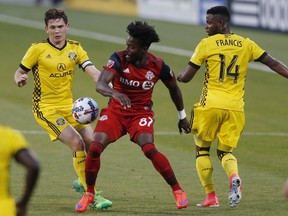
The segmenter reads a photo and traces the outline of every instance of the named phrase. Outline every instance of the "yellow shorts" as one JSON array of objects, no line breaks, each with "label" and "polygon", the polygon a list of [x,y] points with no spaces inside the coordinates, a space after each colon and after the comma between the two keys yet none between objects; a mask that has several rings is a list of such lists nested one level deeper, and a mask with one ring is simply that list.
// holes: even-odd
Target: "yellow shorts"
[{"label": "yellow shorts", "polygon": [[1,197],[0,202],[0,210],[1,216],[3,215],[4,216],[16,216],[16,206],[15,202],[13,198],[8,198],[2,199]]},{"label": "yellow shorts", "polygon": [[73,127],[78,131],[88,126],[89,125],[84,125],[79,123],[73,118],[72,113],[72,109],[70,105],[69,106],[65,105],[67,106],[52,106],[42,107],[37,111],[33,113],[36,120],[43,129],[47,131],[52,141],[55,141],[64,129],[69,125]]},{"label": "yellow shorts", "polygon": [[[198,106],[194,106],[194,114],[192,128],[192,132],[195,136],[195,142],[197,139],[204,140],[203,144],[207,143],[208,144],[218,138],[218,143],[221,145],[225,145],[233,148],[237,148],[237,143],[244,128],[245,122],[245,117],[244,112],[214,108],[205,108]],[[207,146],[198,146],[201,147],[209,147]]]}]

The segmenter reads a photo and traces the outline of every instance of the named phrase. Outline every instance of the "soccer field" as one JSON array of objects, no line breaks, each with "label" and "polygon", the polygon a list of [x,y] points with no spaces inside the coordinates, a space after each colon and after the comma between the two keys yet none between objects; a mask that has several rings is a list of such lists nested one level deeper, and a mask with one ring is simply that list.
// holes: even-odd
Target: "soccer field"
[{"label": "soccer field", "polygon": [[[243,184],[243,198],[237,209],[228,208],[228,180],[217,158],[214,145],[211,150],[212,159],[214,164],[214,179],[220,204],[220,208],[196,208],[196,203],[201,202],[205,196],[196,172],[194,143],[191,135],[179,135],[177,127],[178,118],[177,113],[167,91],[162,83],[156,85],[153,97],[155,116],[155,143],[158,149],[168,157],[178,179],[189,199],[189,205],[187,209],[177,210],[171,190],[136,145],[130,142],[127,135],[108,147],[102,156],[102,164],[97,181],[97,189],[103,191],[103,195],[113,202],[113,207],[104,211],[88,210],[84,215],[124,216],[129,215],[172,215],[257,215],[261,216],[280,215],[288,215],[288,202],[282,194],[282,187],[287,177],[288,163],[287,155],[288,149],[287,80],[276,74],[262,70],[261,64],[252,63],[247,76],[245,102],[246,100],[246,126],[238,147],[234,152],[239,162],[239,169]],[[39,183],[29,206],[29,216],[64,216],[77,215],[73,208],[81,197],[72,190],[72,183],[76,176],[72,164],[72,152],[60,142],[51,142],[47,134],[43,132],[34,119],[31,109],[31,102],[34,78],[30,75],[28,86],[19,89],[14,83],[13,76],[25,52],[31,43],[45,38],[43,15],[47,8],[43,7],[23,6],[0,4],[1,74],[0,96],[1,110],[1,123],[12,127],[23,132],[39,157],[42,169]],[[78,40],[87,51],[90,58],[99,70],[105,64],[111,53],[125,47],[126,26],[137,18],[71,10],[67,10],[71,27],[68,38]],[[203,26],[196,26],[148,20],[150,24],[154,25],[161,38],[161,43],[151,47],[151,51],[165,60],[177,74],[186,67],[195,46],[206,34]],[[231,27],[235,33],[248,37],[256,42],[270,54],[287,64],[287,35]],[[101,107],[106,106],[108,99],[96,93],[94,83],[77,68],[73,88],[75,99],[81,96],[93,97]],[[190,112],[192,105],[198,101],[202,86],[204,66],[189,84],[179,84],[185,101],[186,113]],[[24,179],[23,169],[12,163],[12,192],[15,197],[20,196]]]}]

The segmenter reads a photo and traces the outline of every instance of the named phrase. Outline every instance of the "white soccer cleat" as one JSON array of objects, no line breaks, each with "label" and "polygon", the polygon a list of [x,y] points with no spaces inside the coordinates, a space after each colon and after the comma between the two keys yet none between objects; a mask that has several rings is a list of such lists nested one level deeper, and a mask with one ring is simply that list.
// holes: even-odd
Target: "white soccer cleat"
[{"label": "white soccer cleat", "polygon": [[229,200],[229,206],[232,208],[237,207],[242,197],[242,193],[241,182],[240,178],[238,176],[234,176],[236,177],[233,177],[232,182],[231,181],[232,185],[231,188],[230,188],[228,200]]}]

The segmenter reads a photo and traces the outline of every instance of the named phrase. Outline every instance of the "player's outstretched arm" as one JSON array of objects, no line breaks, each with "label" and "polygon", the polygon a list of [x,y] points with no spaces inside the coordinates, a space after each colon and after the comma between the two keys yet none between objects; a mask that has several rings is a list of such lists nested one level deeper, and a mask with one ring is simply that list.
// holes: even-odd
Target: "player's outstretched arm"
[{"label": "player's outstretched arm", "polygon": [[264,64],[270,68],[272,70],[284,77],[288,78],[288,67],[284,64],[275,58],[274,59],[271,55],[267,54],[260,62]]},{"label": "player's outstretched arm", "polygon": [[17,152],[15,157],[17,161],[25,167],[27,171],[26,174],[26,178],[24,192],[21,198],[17,203],[17,216],[21,216],[26,214],[28,203],[32,195],[32,193],[36,186],[37,181],[39,176],[40,166],[38,160],[31,150],[25,149],[23,149],[18,152]]}]

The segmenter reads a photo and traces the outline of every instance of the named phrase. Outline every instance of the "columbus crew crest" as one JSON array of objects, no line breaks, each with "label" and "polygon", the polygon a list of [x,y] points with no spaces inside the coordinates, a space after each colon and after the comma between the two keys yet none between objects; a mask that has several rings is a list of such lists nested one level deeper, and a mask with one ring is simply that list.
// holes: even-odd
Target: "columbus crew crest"
[{"label": "columbus crew crest", "polygon": [[68,57],[71,61],[75,61],[77,57],[77,54],[75,52],[71,51],[68,53]]}]

